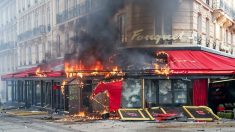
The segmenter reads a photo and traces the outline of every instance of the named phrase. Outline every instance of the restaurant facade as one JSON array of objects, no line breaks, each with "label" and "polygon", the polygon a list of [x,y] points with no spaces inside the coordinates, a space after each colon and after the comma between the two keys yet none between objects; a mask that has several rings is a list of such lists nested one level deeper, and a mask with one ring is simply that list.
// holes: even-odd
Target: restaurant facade
[{"label": "restaurant facade", "polygon": [[[63,14],[56,15],[57,23],[52,30],[57,43],[79,50],[79,52],[68,52],[66,57],[52,61],[40,64],[35,67],[18,72],[1,76],[2,80],[6,82],[6,89],[10,89],[12,101],[22,102],[27,106],[38,106],[46,108],[64,110],[73,113],[86,109],[92,112],[91,103],[88,98],[99,84],[104,81],[108,85],[102,85],[100,92],[108,91],[111,93],[109,105],[114,111],[120,108],[141,108],[161,106],[204,105],[208,106],[208,88],[210,82],[226,79],[233,79],[235,72],[235,49],[234,34],[235,30],[234,11],[233,7],[234,3],[223,0],[211,0],[207,1],[199,0],[172,0],[168,1],[158,0],[145,2],[139,1],[124,1],[120,3],[106,4],[111,8],[105,8],[97,11],[91,10],[92,6],[99,7],[92,1],[87,0],[94,3],[87,4],[88,13],[85,15],[76,15],[61,22]],[[107,78],[106,73],[111,71],[113,65],[117,65],[120,68],[113,74]],[[71,34],[68,32],[74,32],[74,36],[70,39],[66,38]],[[114,85],[109,83],[117,80],[122,82]],[[107,9],[112,14],[106,14]],[[97,20],[95,23],[88,20]],[[77,7],[73,9],[82,11]],[[121,94],[119,97],[114,94]],[[62,84],[66,80],[66,85]]]}]

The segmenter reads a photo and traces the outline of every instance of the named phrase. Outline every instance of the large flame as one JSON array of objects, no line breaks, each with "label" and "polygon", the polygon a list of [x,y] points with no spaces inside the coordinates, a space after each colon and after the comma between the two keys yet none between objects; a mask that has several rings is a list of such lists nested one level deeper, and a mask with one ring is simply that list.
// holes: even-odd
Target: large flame
[{"label": "large flame", "polygon": [[104,67],[100,61],[95,61],[92,66],[89,66],[89,67],[82,64],[81,60],[78,64],[72,64],[68,62],[65,63],[65,71],[67,78],[78,77],[83,78],[85,76],[94,76],[99,75],[107,77],[106,78],[111,76],[120,75],[118,76],[123,76],[124,74],[121,69],[117,66],[109,67],[104,69]]},{"label": "large flame", "polygon": [[168,65],[166,64],[165,66],[161,67],[160,68],[158,64],[154,64],[154,72],[155,74],[164,75],[168,76],[172,71]]},{"label": "large flame", "polygon": [[168,63],[168,60],[169,56],[166,52],[162,51],[158,52],[156,52],[156,57],[157,55],[156,59],[157,59],[156,63],[153,64],[154,69],[154,73],[160,75],[164,75],[168,76],[171,72],[172,74],[172,71],[167,63]]},{"label": "large flame", "polygon": [[96,75],[98,74],[98,72],[103,70],[103,66],[101,62],[100,61],[96,61],[93,66],[88,67],[82,64],[80,60],[79,64],[73,64],[66,62],[65,65],[65,71],[67,78],[75,77],[79,77],[82,78],[83,76]]}]

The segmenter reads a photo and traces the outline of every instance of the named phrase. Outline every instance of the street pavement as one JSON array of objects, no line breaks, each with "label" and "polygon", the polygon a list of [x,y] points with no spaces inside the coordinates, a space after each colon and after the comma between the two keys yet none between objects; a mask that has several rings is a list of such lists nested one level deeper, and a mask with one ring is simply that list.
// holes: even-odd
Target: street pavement
[{"label": "street pavement", "polygon": [[45,120],[48,115],[44,115],[22,116],[15,116],[9,115],[5,113],[0,113],[0,132],[57,132],[112,132],[235,132],[235,121],[231,121],[225,120],[218,122],[204,123],[206,122],[174,122],[160,123],[145,121],[146,122],[138,121],[133,121],[125,122],[117,120],[109,120],[87,121],[63,121],[49,120]]}]

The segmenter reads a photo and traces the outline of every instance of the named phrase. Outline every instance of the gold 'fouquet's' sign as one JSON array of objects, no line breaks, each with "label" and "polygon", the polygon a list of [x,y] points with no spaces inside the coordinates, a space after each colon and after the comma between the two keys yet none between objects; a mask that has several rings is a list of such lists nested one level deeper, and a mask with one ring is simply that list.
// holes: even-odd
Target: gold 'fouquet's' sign
[{"label": "gold 'fouquet's' sign", "polygon": [[[155,41],[156,45],[157,44],[162,40],[163,41],[172,41],[185,39],[186,37],[183,32],[179,34],[175,35],[143,35],[143,31],[144,31],[143,29],[139,29],[139,30],[134,31],[132,36],[131,39],[133,41],[141,41],[145,40],[148,41]],[[192,37],[187,37],[188,39],[192,39]]]}]

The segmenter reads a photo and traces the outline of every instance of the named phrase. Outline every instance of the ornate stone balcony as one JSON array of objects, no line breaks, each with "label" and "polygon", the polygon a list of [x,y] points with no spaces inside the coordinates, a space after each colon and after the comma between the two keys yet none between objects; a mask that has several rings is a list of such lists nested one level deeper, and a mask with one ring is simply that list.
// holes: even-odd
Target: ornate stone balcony
[{"label": "ornate stone balcony", "polygon": [[225,1],[227,0],[214,0],[213,3],[213,10],[214,8],[213,14],[216,20],[219,24],[219,25],[224,27],[226,28],[230,28],[234,27],[235,21],[234,22],[235,16],[235,12],[233,8],[229,5],[230,4]]}]

